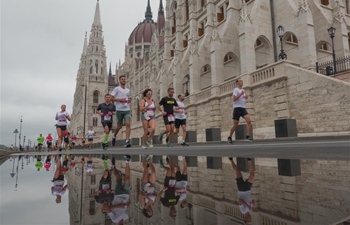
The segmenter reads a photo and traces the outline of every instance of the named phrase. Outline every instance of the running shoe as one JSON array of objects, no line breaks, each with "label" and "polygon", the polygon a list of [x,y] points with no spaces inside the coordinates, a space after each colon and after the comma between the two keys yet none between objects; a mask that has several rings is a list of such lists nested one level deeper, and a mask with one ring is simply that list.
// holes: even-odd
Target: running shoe
[{"label": "running shoe", "polygon": [[126,162],[130,162],[131,158],[131,156],[129,155],[124,155],[124,161]]},{"label": "running shoe", "polygon": [[114,136],[112,139],[112,146],[115,146],[116,144],[116,138]]},{"label": "running shoe", "polygon": [[171,143],[169,142],[167,142],[166,146],[169,147],[173,147]]},{"label": "running shoe", "polygon": [[227,140],[229,144],[233,144],[232,138],[230,137],[228,137]]},{"label": "running shoe", "polygon": [[130,141],[126,141],[124,147],[127,148],[131,147]]},{"label": "running shoe", "polygon": [[189,146],[184,140],[181,144],[182,146],[187,147]]},{"label": "running shoe", "polygon": [[161,143],[163,138],[163,133],[162,131],[159,135],[158,139]]}]

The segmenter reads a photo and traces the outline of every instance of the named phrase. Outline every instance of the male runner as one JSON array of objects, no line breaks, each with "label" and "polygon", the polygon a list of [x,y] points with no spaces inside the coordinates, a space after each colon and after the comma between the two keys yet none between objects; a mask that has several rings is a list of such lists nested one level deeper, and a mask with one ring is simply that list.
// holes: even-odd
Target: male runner
[{"label": "male runner", "polygon": [[41,160],[42,160],[41,156],[39,154],[37,157],[37,161],[35,165],[37,169],[37,171],[41,171],[40,170],[43,166],[43,164]]},{"label": "male runner", "polygon": [[114,198],[112,203],[109,207],[106,201],[103,204],[103,212],[107,212],[111,220],[119,225],[124,224],[124,223],[129,217],[127,213],[126,212],[130,204],[130,188],[131,190],[130,181],[130,167],[129,163],[131,156],[127,154],[124,158],[126,164],[125,167],[125,178],[123,183],[122,178],[122,177],[115,167],[113,168],[115,177],[116,177],[116,185],[114,193]]},{"label": "male runner", "polygon": [[86,171],[90,177],[91,175],[91,173],[93,170],[94,169],[93,162],[91,154],[89,154],[87,161],[87,163],[86,168],[87,166]]},{"label": "male runner", "polygon": [[175,134],[178,134],[180,126],[181,126],[183,132],[181,145],[184,146],[190,146],[185,142],[186,138],[186,118],[187,112],[185,112],[185,106],[183,102],[185,98],[185,95],[183,94],[179,94],[177,104],[178,104],[178,108],[176,111],[176,109],[174,110],[175,114]]},{"label": "male runner", "polygon": [[81,141],[82,142],[81,146],[82,144],[82,149],[85,149],[85,144],[86,140],[85,136],[84,136]]},{"label": "male runner", "polygon": [[[166,129],[165,131],[160,133],[159,136],[159,141],[161,141],[162,143],[163,135],[169,133],[169,136],[166,144],[168,148],[169,147],[172,147],[171,142],[172,138],[174,134],[174,125],[175,121],[174,114],[174,107],[176,111],[177,109],[178,111],[178,105],[175,99],[173,98],[174,90],[173,88],[169,88],[168,91],[168,96],[162,98],[157,107],[160,112],[162,113]],[[163,106],[163,109],[160,107]]]},{"label": "male runner", "polygon": [[250,141],[254,140],[250,137],[251,124],[251,120],[250,116],[246,110],[246,108],[245,104],[247,99],[248,99],[248,95],[246,95],[245,91],[243,88],[243,80],[239,77],[236,81],[236,87],[233,92],[233,103],[234,101],[233,108],[233,118],[234,122],[232,128],[231,128],[229,137],[227,139],[228,143],[230,144],[234,143],[232,141],[232,136],[235,130],[238,126],[240,117],[243,117],[246,121],[247,124],[246,129],[246,136],[245,141]]},{"label": "male runner", "polygon": [[106,94],[105,97],[105,102],[100,104],[99,105],[97,109],[97,114],[98,112],[101,116],[101,121],[102,125],[104,128],[104,140],[102,146],[104,150],[107,150],[108,146],[108,139],[111,128],[112,130],[113,119],[113,115],[117,114],[116,113],[116,110],[114,104],[111,103],[111,96],[108,94]]},{"label": "male runner", "polygon": [[147,218],[149,218],[153,216],[153,206],[155,205],[156,201],[155,183],[156,181],[156,171],[152,162],[152,157],[151,155],[147,157],[144,154],[142,157],[143,171],[143,175],[141,183],[141,190],[139,195],[140,203],[142,210],[143,215]]},{"label": "male runner", "polygon": [[185,158],[183,155],[183,170],[182,174],[180,168],[177,164],[175,167],[177,171],[176,172],[176,183],[175,188],[178,195],[180,195],[179,201],[180,205],[180,207],[184,209],[187,208],[187,200],[186,202],[187,194],[188,179],[187,172],[187,163]]},{"label": "male runner", "polygon": [[73,135],[72,140],[72,149],[75,150],[76,143],[77,139],[76,135]]},{"label": "male runner", "polygon": [[39,148],[39,151],[41,151],[43,145],[44,139],[44,138],[41,133],[40,135],[37,139],[38,144]]},{"label": "male runner", "polygon": [[248,166],[250,175],[249,176],[247,180],[243,179],[241,171],[238,168],[234,162],[232,157],[229,157],[232,166],[236,173],[236,182],[238,190],[238,197],[239,209],[244,216],[244,222],[247,223],[251,222],[251,217],[252,207],[255,201],[251,199],[251,188],[253,184],[254,180],[254,173],[253,164],[252,166],[251,158],[247,158]]},{"label": "male runner", "polygon": [[110,171],[108,169],[108,165],[107,163],[108,157],[104,155],[102,155],[103,165],[103,170],[104,168],[103,174],[99,183],[99,188],[94,194],[96,203],[101,203],[101,204],[105,201],[107,201],[109,203],[112,201],[114,196],[113,193],[111,186],[112,184]]},{"label": "male runner", "polygon": [[48,151],[52,151],[52,145],[53,139],[51,135],[51,133],[49,133],[47,137],[45,139],[47,145]]},{"label": "male runner", "polygon": [[117,126],[114,131],[114,135],[112,141],[112,145],[115,146],[116,141],[116,137],[119,131],[122,127],[123,125],[123,121],[125,122],[126,130],[126,141],[124,147],[131,147],[130,140],[130,131],[131,133],[130,124],[131,117],[130,108],[131,99],[130,96],[130,90],[125,86],[126,84],[126,77],[123,75],[119,77],[120,86],[117,87],[112,91],[111,96],[111,101],[116,102],[116,108]]},{"label": "male runner", "polygon": [[69,148],[70,134],[68,131],[68,130],[66,130],[63,135],[64,137],[64,144],[65,146],[64,145],[66,152]]},{"label": "male runner", "polygon": [[92,148],[93,140],[93,136],[95,136],[95,131],[93,131],[93,127],[91,126],[90,125],[90,130],[88,130],[87,134],[88,138],[89,150]]}]

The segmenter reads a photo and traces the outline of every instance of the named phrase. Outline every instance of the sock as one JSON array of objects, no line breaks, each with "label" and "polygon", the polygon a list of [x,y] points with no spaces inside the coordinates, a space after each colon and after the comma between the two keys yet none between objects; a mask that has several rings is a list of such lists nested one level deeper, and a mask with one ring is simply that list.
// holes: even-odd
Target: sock
[{"label": "sock", "polygon": [[129,163],[129,161],[125,161],[125,163]]},{"label": "sock", "polygon": [[104,136],[104,143],[108,143],[108,136],[110,135],[105,133]]},{"label": "sock", "polygon": [[108,169],[107,160],[103,160],[103,166],[104,170],[107,170]]}]

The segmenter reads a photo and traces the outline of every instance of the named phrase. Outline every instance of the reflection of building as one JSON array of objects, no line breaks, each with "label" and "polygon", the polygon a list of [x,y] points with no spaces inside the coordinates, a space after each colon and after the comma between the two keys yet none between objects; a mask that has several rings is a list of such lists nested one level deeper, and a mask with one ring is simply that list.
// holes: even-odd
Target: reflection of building
[{"label": "reflection of building", "polygon": [[[105,225],[112,224],[108,217],[104,216],[106,215],[102,213],[102,205],[95,202],[93,195],[98,189],[100,180],[103,174],[103,163],[101,159],[97,158],[93,158],[93,163],[94,169],[90,177],[86,172],[86,167],[84,167],[82,172],[82,166],[80,162],[80,157],[76,157],[76,161],[77,163],[74,168],[70,168],[66,176],[68,184],[69,192],[69,204],[70,224],[89,225]],[[85,162],[87,162],[87,157],[85,157]],[[112,178],[112,183],[116,180]]]}]

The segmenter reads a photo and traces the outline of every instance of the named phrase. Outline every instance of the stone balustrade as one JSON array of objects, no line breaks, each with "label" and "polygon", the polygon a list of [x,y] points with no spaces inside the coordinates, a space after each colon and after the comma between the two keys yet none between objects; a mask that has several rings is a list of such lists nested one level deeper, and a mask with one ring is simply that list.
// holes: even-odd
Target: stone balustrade
[{"label": "stone balustrade", "polygon": [[259,224],[270,225],[277,225],[275,224],[282,225],[298,225],[301,223],[299,222],[293,222],[289,220],[284,219],[270,214],[262,212],[259,212]]},{"label": "stone balustrade", "polygon": [[226,82],[224,83],[219,85],[219,91],[220,95],[228,93],[232,93],[234,89],[236,86],[236,79],[228,82]]}]

